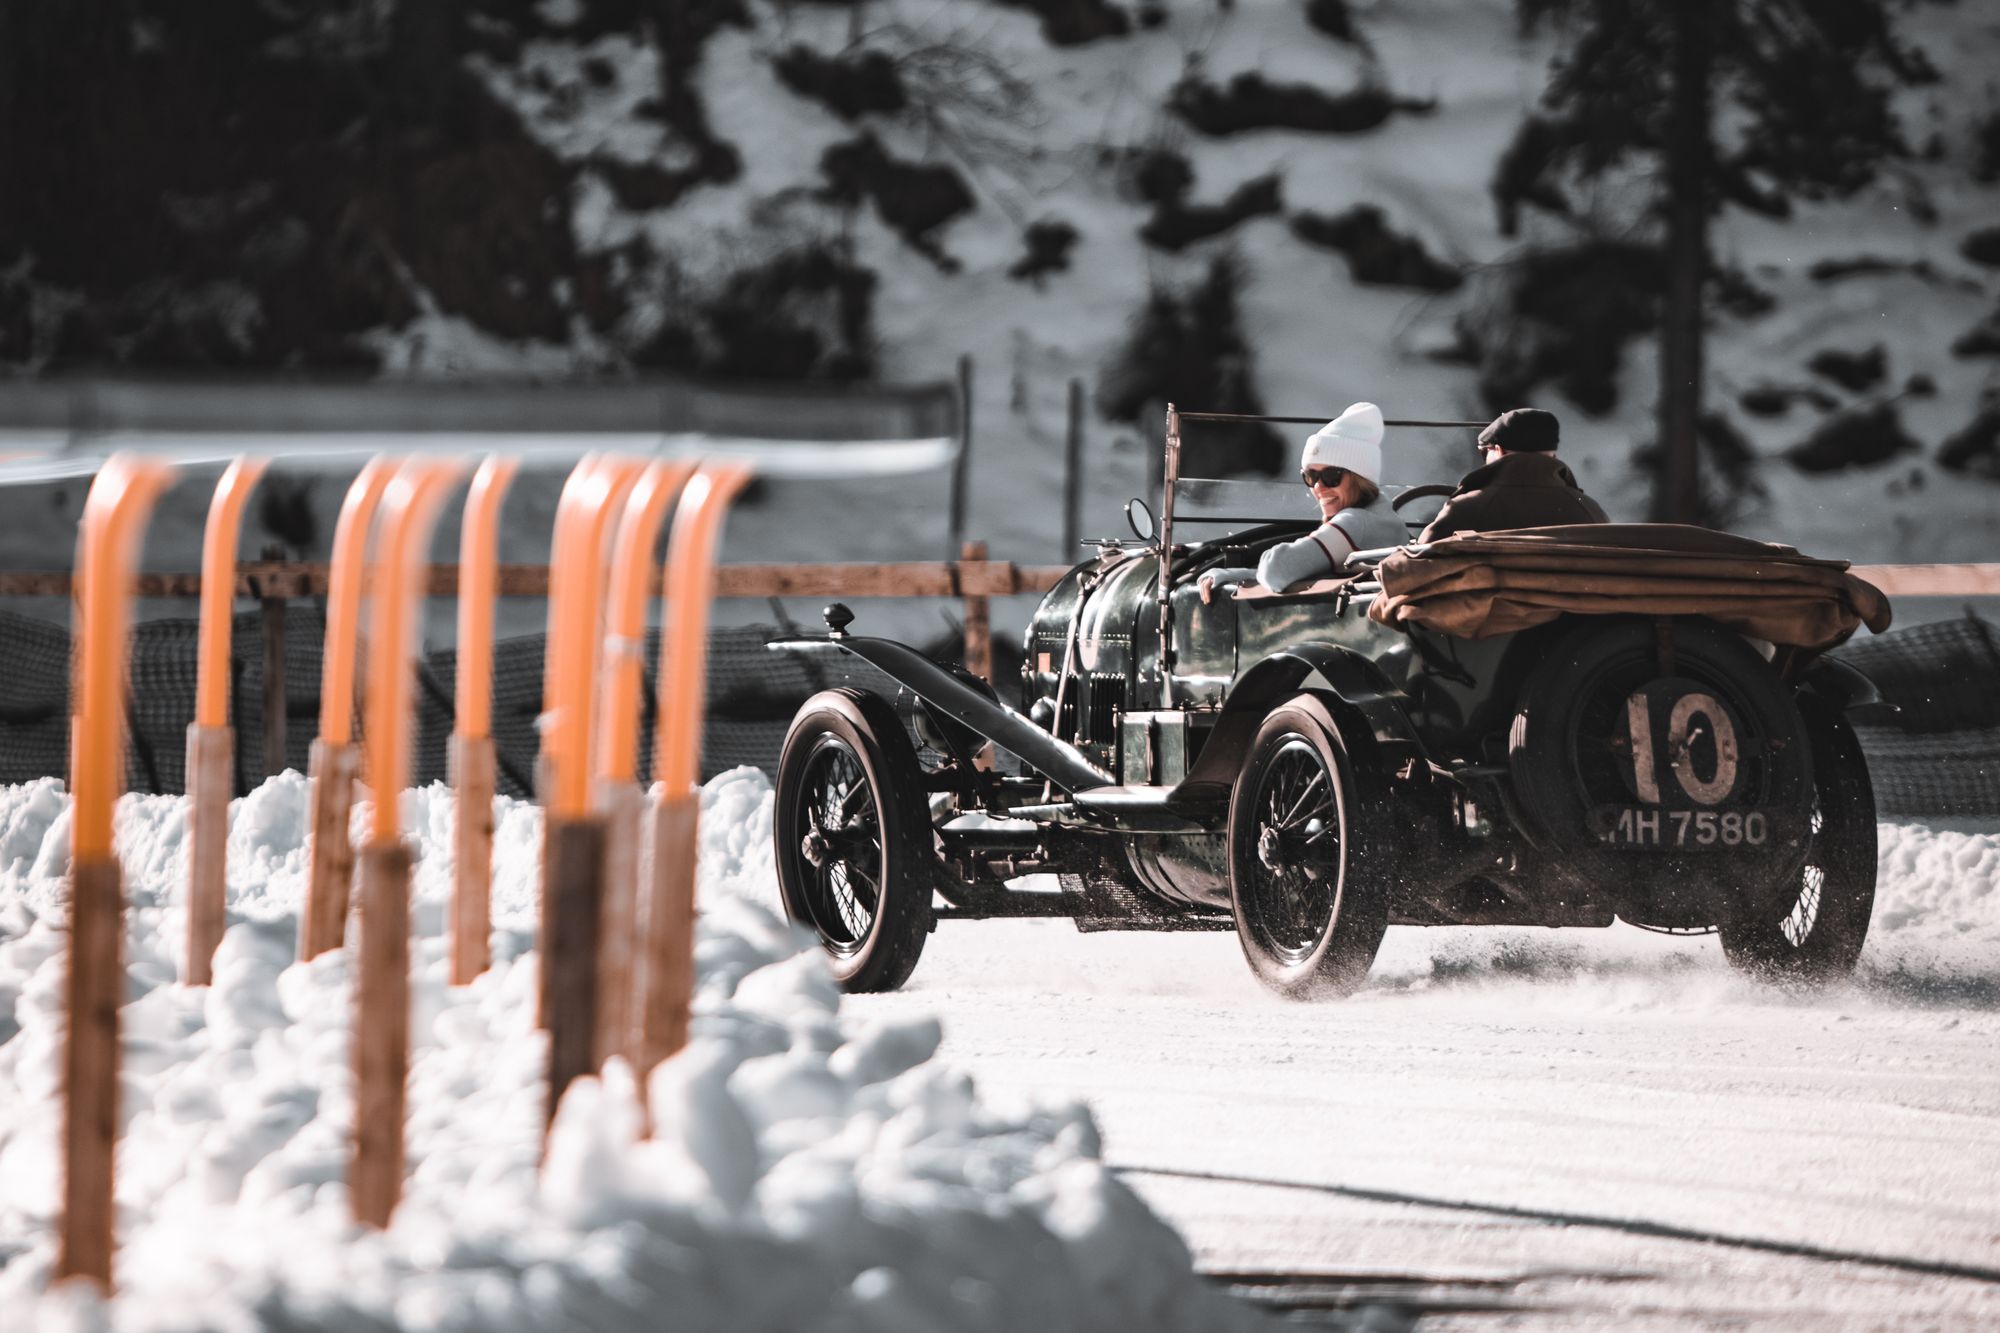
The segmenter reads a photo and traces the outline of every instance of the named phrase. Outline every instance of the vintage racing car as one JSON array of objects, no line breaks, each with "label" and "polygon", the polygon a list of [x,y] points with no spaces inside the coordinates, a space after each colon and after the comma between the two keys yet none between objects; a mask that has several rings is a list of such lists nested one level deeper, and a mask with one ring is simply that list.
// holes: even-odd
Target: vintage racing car
[{"label": "vintage racing car", "polygon": [[[839,683],[805,702],[788,731],[775,781],[776,864],[787,914],[815,929],[846,989],[884,991],[907,980],[938,918],[1067,915],[1082,929],[1233,929],[1256,976],[1287,997],[1341,996],[1361,985],[1388,925],[1608,926],[1617,920],[1668,932],[1717,933],[1733,965],[1774,981],[1818,981],[1851,971],[1868,929],[1877,865],[1872,785],[1848,714],[1886,706],[1865,676],[1822,652],[1864,623],[1886,628],[1887,600],[1839,563],[1700,529],[1645,524],[1470,535],[1353,556],[1349,575],[1278,595],[1255,587],[1203,600],[1195,580],[1311,528],[1294,488],[1179,477],[1182,424],[1229,418],[1168,409],[1160,518],[1138,500],[1126,509],[1135,538],[1104,541],[1047,594],[1026,631],[1022,710],[1005,705],[986,682],[897,642],[851,634],[846,607],[827,608],[828,635],[785,638],[772,648],[814,654]],[[1399,510],[1448,490],[1434,485],[1393,495]]]}]

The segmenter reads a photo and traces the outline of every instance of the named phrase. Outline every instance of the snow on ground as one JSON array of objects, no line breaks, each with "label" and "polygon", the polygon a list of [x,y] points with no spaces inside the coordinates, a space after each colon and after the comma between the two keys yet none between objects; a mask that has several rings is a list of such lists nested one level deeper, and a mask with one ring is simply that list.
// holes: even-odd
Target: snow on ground
[{"label": "snow on ground", "polygon": [[946,1054],[989,1088],[1062,1090],[1085,1096],[1105,1135],[1107,1160],[1180,1230],[1207,1272],[1321,1274],[1320,1290],[1397,1307],[1432,1329],[1888,1329],[2000,1327],[2000,1320],[2000,900],[2000,836],[1883,823],[1875,926],[1855,981],[1812,994],[1770,989],[1733,974],[1713,942],[1630,930],[1392,929],[1366,988],[1338,1005],[1289,1005],[1259,990],[1230,934],[1080,936],[1064,922],[972,922],[941,925],[904,994],[852,997],[848,1009],[886,1020],[922,1013],[943,1017]]},{"label": "snow on ground", "polygon": [[564,1103],[543,1172],[536,1169],[545,1046],[532,1026],[537,809],[503,800],[496,833],[495,967],[469,988],[445,987],[442,926],[450,879],[448,792],[436,786],[406,797],[407,824],[424,852],[414,887],[416,988],[405,1201],[388,1233],[361,1233],[348,1221],[343,1176],[351,1118],[348,956],[293,963],[296,909],[303,893],[306,784],[296,772],[273,779],[231,806],[229,927],[207,990],[174,983],[183,924],[184,814],[179,797],[126,797],[117,817],[129,901],[116,1301],[109,1308],[74,1288],[43,1294],[54,1262],[68,801],[54,781],[0,789],[0,1306],[9,1327],[139,1330],[240,1327],[461,1330],[592,1328],[938,1329],[1256,1328],[1264,1317],[1193,1276],[1186,1245],[1102,1165],[1095,1123],[1080,1105],[982,1097],[967,1076],[933,1057],[942,1034],[928,1015],[852,1024],[816,953],[754,897],[770,882],[769,787],[753,769],[716,779],[705,791],[695,1039],[654,1074],[652,1136],[642,1143],[633,1080],[621,1067],[578,1085]]}]

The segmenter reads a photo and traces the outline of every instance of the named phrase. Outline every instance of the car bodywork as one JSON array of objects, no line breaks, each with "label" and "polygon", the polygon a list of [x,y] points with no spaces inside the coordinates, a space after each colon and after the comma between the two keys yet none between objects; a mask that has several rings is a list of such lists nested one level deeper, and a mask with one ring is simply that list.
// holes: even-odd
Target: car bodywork
[{"label": "car bodywork", "polygon": [[[1565,616],[1543,627],[1477,640],[1378,623],[1365,613],[1379,591],[1362,556],[1356,575],[1285,593],[1202,596],[1202,573],[1252,563],[1270,545],[1308,531],[1296,491],[1259,483],[1183,479],[1177,475],[1182,422],[1214,419],[1169,408],[1158,531],[1104,543],[1046,593],[1025,634],[1022,694],[1027,709],[1004,705],[985,683],[892,641],[848,634],[845,608],[831,608],[827,637],[790,637],[773,648],[816,654],[855,692],[890,701],[923,761],[918,765],[941,906],[929,916],[1069,915],[1083,929],[1237,929],[1257,964],[1245,919],[1259,877],[1318,887],[1355,909],[1349,882],[1362,882],[1383,924],[1609,925],[1617,918],[1664,930],[1703,931],[1793,895],[1823,818],[1809,758],[1844,712],[1881,705],[1860,672],[1824,657],[1784,672],[1703,620]],[[1602,674],[1622,700],[1658,696],[1681,733],[1634,711],[1627,723],[1604,710],[1588,743],[1542,741],[1568,747],[1561,763],[1537,767],[1523,705],[1553,668]],[[1238,789],[1293,764],[1305,781],[1341,789],[1320,822],[1339,826],[1301,835],[1269,817],[1260,835]],[[1671,808],[1637,760],[1657,733],[1684,788],[1717,781],[1726,762],[1732,787],[1726,812]],[[1270,738],[1273,718],[1295,700],[1322,723]],[[1340,866],[1315,868],[1313,842],[1340,843]],[[1059,875],[1060,894],[1017,886],[1034,873]],[[1644,844],[1662,817],[1682,841]],[[1811,698],[1810,745],[1795,700]],[[1716,820],[1734,819],[1727,847]]]}]

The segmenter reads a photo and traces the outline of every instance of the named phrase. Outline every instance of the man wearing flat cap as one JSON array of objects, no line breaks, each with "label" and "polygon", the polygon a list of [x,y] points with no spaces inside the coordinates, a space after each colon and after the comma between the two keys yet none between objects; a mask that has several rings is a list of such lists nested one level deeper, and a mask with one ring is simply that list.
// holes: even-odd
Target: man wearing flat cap
[{"label": "man wearing flat cap", "polygon": [[1552,413],[1534,408],[1517,408],[1503,413],[1481,431],[1477,443],[1486,462],[1468,474],[1418,539],[1427,542],[1458,532],[1482,532],[1559,525],[1608,522],[1604,509],[1578,487],[1574,474],[1554,456],[1559,439],[1559,421]]}]

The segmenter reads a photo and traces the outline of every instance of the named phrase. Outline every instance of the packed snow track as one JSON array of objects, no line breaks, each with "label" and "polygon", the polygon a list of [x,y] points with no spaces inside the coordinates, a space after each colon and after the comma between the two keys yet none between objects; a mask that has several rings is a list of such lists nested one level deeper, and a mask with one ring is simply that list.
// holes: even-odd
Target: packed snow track
[{"label": "packed snow track", "polygon": [[1064,922],[943,923],[904,993],[849,998],[854,1013],[941,1016],[948,1058],[993,1090],[1078,1095],[1097,1113],[1108,1161],[1189,1240],[1202,1269],[1299,1309],[1372,1310],[1373,1326],[1440,1328],[1898,1328],[2000,1326],[2000,836],[1884,824],[1875,929],[1855,983],[1818,994],[1777,993],[1731,974],[1715,941],[1612,931],[1392,929],[1366,989],[1345,1003],[1297,1006],[1270,997],[1251,979],[1231,935],[1079,935]]}]

